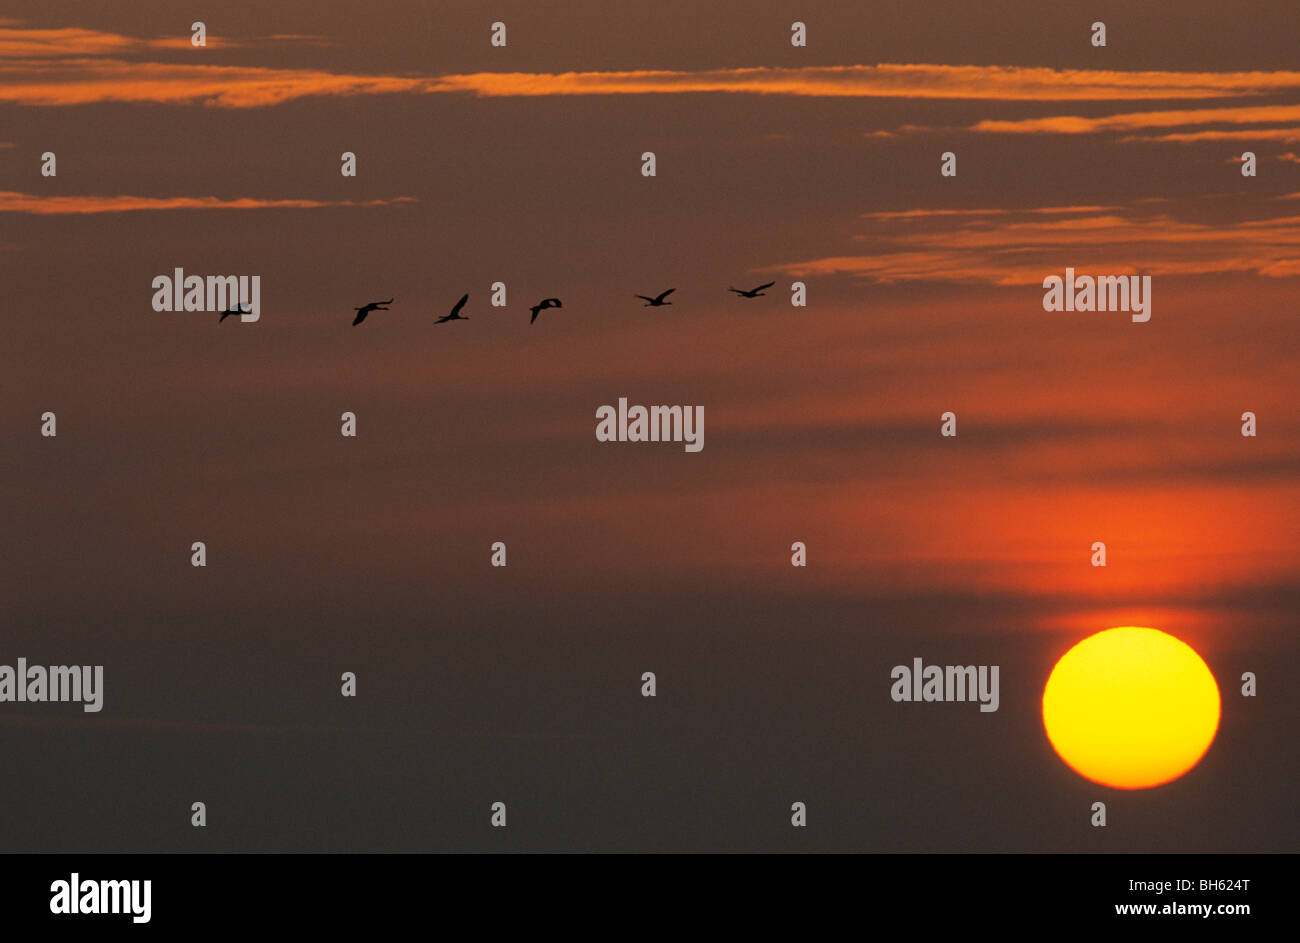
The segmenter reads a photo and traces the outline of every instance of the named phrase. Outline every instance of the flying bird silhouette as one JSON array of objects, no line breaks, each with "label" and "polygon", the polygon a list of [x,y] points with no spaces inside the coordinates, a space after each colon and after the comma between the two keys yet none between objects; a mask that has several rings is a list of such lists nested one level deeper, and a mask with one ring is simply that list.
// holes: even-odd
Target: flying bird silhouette
[{"label": "flying bird silhouette", "polygon": [[733,287],[729,287],[729,291],[733,292],[740,296],[747,298],[752,298],[764,296],[764,289],[772,287],[776,282],[770,282],[750,290],[740,290]]},{"label": "flying bird silhouette", "polygon": [[359,325],[367,316],[371,311],[380,310],[390,310],[384,306],[392,304],[394,299],[390,299],[385,301],[369,303],[361,307],[354,308],[357,314],[353,322],[353,326]]},{"label": "flying bird silhouette", "polygon": [[438,319],[435,323],[439,324],[454,320],[469,320],[465,317],[462,317],[459,313],[468,300],[469,294],[465,293],[459,300],[448,315]]},{"label": "flying bird silhouette", "polygon": [[644,306],[659,306],[670,305],[673,303],[664,300],[667,296],[675,291],[675,288],[671,288],[654,297],[645,296],[637,294],[633,296],[644,300],[648,303]]},{"label": "flying bird silhouette", "polygon": [[530,308],[532,315],[530,321],[530,325],[536,320],[539,313],[543,310],[550,308],[561,308],[562,304],[559,298],[547,298]]},{"label": "flying bird silhouette", "polygon": [[233,310],[228,308],[220,313],[219,323],[225,320],[228,316],[235,315],[241,315],[245,313],[252,313],[250,312],[243,312],[243,303],[240,303],[237,308]]}]

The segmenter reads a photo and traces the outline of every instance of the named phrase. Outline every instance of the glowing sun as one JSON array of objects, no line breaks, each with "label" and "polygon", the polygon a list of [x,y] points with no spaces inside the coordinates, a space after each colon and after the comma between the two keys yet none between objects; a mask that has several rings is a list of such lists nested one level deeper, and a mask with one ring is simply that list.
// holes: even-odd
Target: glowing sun
[{"label": "glowing sun", "polygon": [[1047,736],[1059,756],[1074,770],[1089,780],[1116,788],[1139,789],[1168,783],[1190,770],[1207,751],[1217,731],[1220,715],[1220,693],[1212,673],[1197,652],[1177,638],[1152,628],[1124,626],[1101,631],[1076,644],[1056,663],[1043,692],[1043,720]]}]

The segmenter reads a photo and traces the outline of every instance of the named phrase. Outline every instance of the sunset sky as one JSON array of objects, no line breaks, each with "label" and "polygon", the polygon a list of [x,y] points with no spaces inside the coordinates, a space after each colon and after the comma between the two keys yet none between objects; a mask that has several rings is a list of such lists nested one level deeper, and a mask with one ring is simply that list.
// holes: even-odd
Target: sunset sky
[{"label": "sunset sky", "polygon": [[[1300,597],[1300,68],[1293,3],[1041,3],[632,2],[368,3],[83,4],[10,0],[0,19],[0,265],[8,301],[3,363],[4,662],[105,665],[105,710],[90,716],[69,705],[2,705],[0,743],[26,778],[5,777],[0,850],[462,850],[1295,851],[1300,833],[1294,812],[1296,621]],[[1225,714],[1210,754],[1175,784],[1127,795],[1082,781],[1051,752],[1037,706],[1053,662],[1085,634],[1125,623],[1165,629],[1197,648],[1220,682]],[[918,656],[933,664],[1001,664],[1001,710],[890,702],[889,669]],[[151,279],[179,267],[189,274],[260,274],[260,322],[153,311]],[[595,409],[624,396],[634,403],[704,405],[705,449],[596,442]],[[1043,311],[1043,277],[1077,272],[1152,275],[1152,314]],[[353,307],[391,296],[393,307],[351,328]],[[489,804],[510,803],[507,834],[486,828]],[[468,290],[467,323],[433,325]],[[672,307],[648,309],[632,296],[672,288]],[[769,296],[749,301],[725,290],[774,280]],[[549,295],[565,302],[530,326],[528,306]],[[1112,805],[1107,830],[1086,824],[1094,800]],[[809,829],[788,827],[793,800],[809,803]],[[210,828],[188,827],[194,800],[208,801]],[[492,541],[508,543],[509,567],[488,566]],[[1242,671],[1259,674],[1259,697],[1239,696]],[[791,21],[808,23],[808,48],[790,46]],[[808,568],[789,566],[793,540],[808,543]],[[645,670],[658,672],[659,697],[638,696]],[[790,307],[791,281],[807,282],[809,306]],[[361,696],[340,698],[338,675],[351,670]],[[488,306],[492,282],[508,284],[508,308]],[[43,411],[58,413],[58,438],[38,435]],[[344,410],[358,414],[358,438],[338,435]],[[492,21],[507,23],[509,46],[489,46]],[[192,541],[208,544],[208,567],[190,567]],[[189,45],[192,21],[207,23],[208,47]],[[957,153],[958,176],[939,176],[942,152]],[[339,175],[341,152],[356,152],[358,176]],[[1108,567],[1089,566],[1095,540],[1108,544]],[[958,414],[958,437],[938,435],[946,410]],[[1107,23],[1107,47],[1089,44],[1093,21]],[[1244,411],[1258,415],[1258,437],[1239,434]],[[43,152],[56,152],[58,177],[40,175]],[[642,152],[656,152],[657,177],[640,175]],[[1245,150],[1257,154],[1257,177],[1239,173]]]}]

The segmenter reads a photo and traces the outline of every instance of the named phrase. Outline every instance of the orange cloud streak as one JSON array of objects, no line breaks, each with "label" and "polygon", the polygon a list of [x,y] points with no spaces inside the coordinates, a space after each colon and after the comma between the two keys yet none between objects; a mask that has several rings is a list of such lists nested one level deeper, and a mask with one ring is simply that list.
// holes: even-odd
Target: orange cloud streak
[{"label": "orange cloud streak", "polygon": [[0,59],[36,57],[69,57],[120,54],[143,45],[143,41],[120,35],[88,29],[75,28],[41,29],[0,27]]},{"label": "orange cloud streak", "polygon": [[232,66],[137,63],[115,60],[82,59],[31,66],[0,62],[0,102],[44,106],[64,106],[108,102],[150,102],[172,104],[204,103],[228,107],[263,107],[309,96],[333,95],[337,96],[434,91],[437,81],[425,78],[334,74],[321,71]]},{"label": "orange cloud streak", "polygon": [[[689,71],[648,70],[552,73],[486,72],[438,76],[335,74],[323,70],[130,61],[127,57],[160,49],[186,50],[188,36],[142,39],[82,28],[40,29],[0,26],[0,101],[43,106],[76,105],[105,101],[142,101],[184,104],[201,102],[230,107],[261,107],[313,95],[465,93],[486,97],[513,96],[714,93],[809,96],[1022,101],[1097,101],[1222,98],[1300,89],[1300,72],[1199,72],[1080,70],[1023,67],[894,63],[800,68],[744,68]],[[321,42],[317,36],[282,36],[253,42]],[[249,42],[210,39],[210,43],[246,46]]]},{"label": "orange cloud streak", "polygon": [[1124,113],[1094,118],[1062,116],[1004,121],[988,120],[977,122],[970,130],[981,132],[1024,134],[1039,133],[1080,134],[1104,131],[1128,131],[1142,129],[1216,123],[1242,124],[1300,120],[1300,105],[1271,105]]},{"label": "orange cloud streak", "polygon": [[[467,93],[485,97],[512,96],[715,93],[836,97],[1020,101],[1104,101],[1241,97],[1300,89],[1300,72],[1194,72],[1087,70],[1032,67],[892,63],[800,68],[761,67],[690,71],[646,70],[553,73],[487,72],[438,76],[335,74],[323,70],[130,61],[127,57],[159,50],[190,50],[188,35],[144,39],[85,28],[32,29],[0,19],[0,101],[42,106],[77,105],[105,101],[142,101],[184,104],[200,102],[229,107],[262,107],[307,96],[400,93]],[[1128,116],[1094,119],[1064,116],[1023,121],[982,121],[975,129],[1020,133],[1051,131],[1069,133],[1153,125],[1125,123]],[[289,42],[326,43],[319,35],[279,35],[248,42],[209,36],[209,47]],[[1265,107],[1253,110],[1294,118],[1294,109]],[[1276,120],[1226,117],[1205,120]]]},{"label": "orange cloud streak", "polygon": [[133,196],[40,196],[12,191],[0,191],[0,211],[42,215],[89,214],[136,211],[230,209],[357,207],[387,206],[415,202],[414,198],[404,196],[386,200],[358,201],[324,201],[301,199],[270,200],[251,198],[224,200],[214,197],[172,197],[160,198]]},{"label": "orange cloud streak", "polygon": [[[0,20],[0,59],[78,58],[92,56],[117,56],[156,49],[194,50],[189,34],[144,39],[90,29],[71,27],[51,29],[15,28],[17,22]],[[265,42],[292,42],[319,45],[330,44],[324,37],[312,34],[278,34],[253,42],[259,45]],[[208,33],[204,49],[242,47],[251,43]]]},{"label": "orange cloud streak", "polygon": [[792,95],[1043,101],[1208,98],[1300,88],[1300,72],[1239,73],[1127,72],[993,66],[959,66],[928,64],[881,64],[830,67],[786,68],[745,68],[688,72],[658,71],[574,72],[558,74],[510,73],[482,73],[442,76],[440,90],[461,90],[484,96],[502,96],[724,92]]},{"label": "orange cloud streak", "polygon": [[[801,277],[847,274],[886,283],[921,281],[992,284],[1001,286],[1040,285],[1044,276],[1060,270],[1066,259],[1080,271],[1113,274],[1170,274],[1249,273],[1272,277],[1289,277],[1300,274],[1300,217],[1290,216],[1215,225],[1187,222],[1164,215],[1134,220],[1115,213],[1099,212],[1051,220],[1009,219],[992,224],[989,218],[956,222],[941,229],[857,237],[871,246],[871,254],[833,256],[773,266],[763,270]],[[932,211],[919,210],[867,215],[875,220],[916,221]],[[952,219],[939,212],[933,216],[945,223]]]},{"label": "orange cloud streak", "polygon": [[1300,143],[1300,127],[1292,128],[1251,129],[1247,130],[1209,130],[1152,136],[1137,135],[1126,137],[1123,141],[1178,142],[1227,141],[1252,141],[1273,140],[1288,143]]},{"label": "orange cloud streak", "polygon": [[1002,216],[1017,213],[1042,214],[1046,215],[1063,214],[1094,213],[1114,209],[1114,207],[1096,206],[1063,206],[1059,207],[1045,207],[1016,210],[1003,208],[995,209],[960,209],[934,208],[914,209],[902,211],[884,211],[861,214],[861,218],[882,220],[921,219],[956,216]]}]

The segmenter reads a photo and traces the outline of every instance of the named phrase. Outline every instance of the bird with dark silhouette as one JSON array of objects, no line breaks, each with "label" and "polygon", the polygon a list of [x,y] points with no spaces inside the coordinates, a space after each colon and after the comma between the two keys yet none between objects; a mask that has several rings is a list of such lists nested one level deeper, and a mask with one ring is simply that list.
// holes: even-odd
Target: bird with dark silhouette
[{"label": "bird with dark silhouette", "polygon": [[243,311],[243,305],[241,302],[237,308],[233,310],[228,308],[220,313],[219,323],[225,320],[228,316],[239,315],[252,312],[247,312]]},{"label": "bird with dark silhouette", "polygon": [[667,296],[675,291],[675,288],[671,288],[654,297],[652,297],[637,294],[633,297],[636,297],[644,300],[648,303],[644,306],[650,306],[654,307],[668,305],[673,303],[664,300]]},{"label": "bird with dark silhouette", "polygon": [[468,320],[468,318],[461,316],[459,312],[467,302],[469,294],[465,293],[451,310],[449,314],[436,320],[436,324],[444,323],[453,320]]},{"label": "bird with dark silhouette", "polygon": [[729,291],[733,292],[740,296],[747,298],[754,298],[764,296],[764,289],[774,286],[775,282],[770,282],[749,290],[740,290],[733,287],[729,287]]},{"label": "bird with dark silhouette", "polygon": [[536,321],[539,313],[543,310],[550,308],[561,308],[562,304],[559,298],[546,298],[537,304],[531,307],[531,315],[530,324]]},{"label": "bird with dark silhouette", "polygon": [[357,313],[353,322],[353,326],[359,325],[367,316],[371,311],[380,310],[390,310],[384,306],[391,305],[394,299],[390,299],[385,301],[369,303],[361,307],[353,308]]}]

